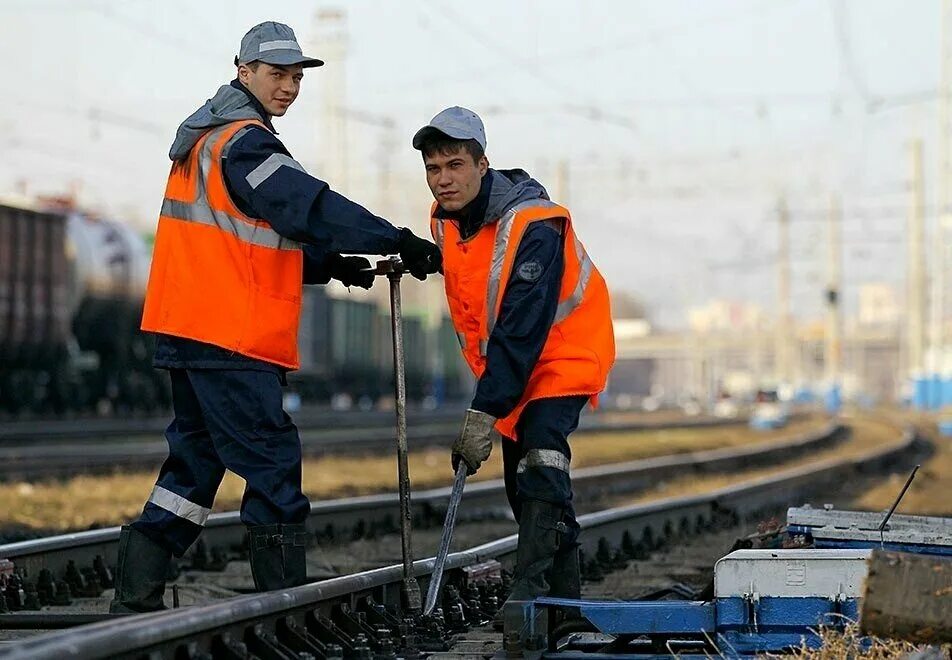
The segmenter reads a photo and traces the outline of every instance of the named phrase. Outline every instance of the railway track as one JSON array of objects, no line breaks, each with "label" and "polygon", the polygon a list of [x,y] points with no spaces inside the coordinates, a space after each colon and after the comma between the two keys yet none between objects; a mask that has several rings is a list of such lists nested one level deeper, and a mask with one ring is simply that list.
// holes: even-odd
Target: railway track
[{"label": "railway track", "polygon": [[[167,455],[168,447],[163,435],[165,421],[161,429],[128,435],[107,433],[100,435],[85,427],[78,431],[80,440],[67,441],[65,436],[43,436],[41,431],[33,441],[0,437],[0,480],[31,479],[126,469],[158,467]],[[315,419],[305,418],[304,425],[299,425],[303,451],[307,456],[364,452],[393,448],[393,413],[374,413],[361,425],[354,424],[361,415],[331,417],[327,427],[317,427]],[[701,428],[745,423],[744,419],[688,418],[679,421],[663,420],[639,420],[627,415],[615,413],[605,414],[596,413],[584,416],[578,433],[616,431],[648,430],[666,428]],[[412,447],[449,444],[449,440],[459,431],[459,410],[449,413],[444,411],[415,414],[409,417],[408,440]]]},{"label": "railway track", "polygon": [[[794,438],[779,439],[735,448],[692,452],[573,470],[573,486],[579,497],[593,500],[624,493],[637,492],[659,482],[692,473],[721,472],[780,461],[796,455],[829,447],[845,438],[847,429],[841,425],[831,424],[823,429]],[[36,577],[44,569],[51,570],[55,576],[65,575],[70,562],[83,569],[91,569],[98,556],[106,566],[114,564],[119,528],[113,527],[8,544],[0,546],[0,558],[14,562],[18,569]],[[330,541],[377,534],[398,529],[399,501],[396,492],[331,500],[312,504],[307,528],[320,539]],[[246,531],[237,511],[210,515],[199,542],[184,561],[203,566],[212,562],[203,555],[221,557],[231,548],[240,547]],[[503,481],[499,479],[468,484],[460,513],[462,519],[497,516],[508,509]],[[412,499],[415,526],[441,525],[450,488],[414,491]]]},{"label": "railway track", "polygon": [[[127,439],[144,436],[162,436],[171,418],[167,414],[160,417],[98,418],[12,420],[0,420],[0,446],[12,446],[42,442],[73,442],[79,440],[99,440],[109,438]],[[390,410],[346,411],[308,406],[293,414],[293,418],[300,430],[323,429],[360,429],[382,427],[393,428],[394,412]],[[585,417],[611,416],[631,419],[638,418],[645,428],[710,426],[742,422],[747,420],[717,418],[708,416],[680,417],[673,411],[667,410],[656,413],[627,412],[591,413]],[[465,406],[448,404],[436,410],[410,409],[408,423],[429,424],[444,422],[459,422]]]},{"label": "railway track", "polygon": [[[399,615],[400,564],[330,579],[286,591],[238,597],[212,604],[101,622],[0,646],[0,658],[110,657],[191,658],[227,657],[296,658],[304,652],[316,657],[396,657],[446,649],[445,640],[452,633],[485,621],[504,596],[506,582],[501,569],[513,563],[517,538],[513,535],[449,555],[443,615],[426,619]],[[898,457],[910,455],[916,437],[909,430],[898,439],[843,458],[830,459],[700,494],[614,508],[580,516],[585,570],[590,576],[685,535],[702,534],[726,520],[741,520],[760,511],[786,505],[809,492],[847,481],[861,471],[896,465]],[[629,465],[577,470],[575,478],[581,492],[620,490],[653,474],[701,467],[727,469],[745,467],[755,458],[777,461],[763,446],[757,451],[704,452],[705,456],[666,457]],[[19,566],[53,565],[82,540],[87,552],[108,552],[116,537],[115,529],[0,547],[0,557],[12,558]],[[322,504],[335,510],[316,511],[309,524],[312,529],[339,521],[339,533],[354,533],[345,523],[349,512],[370,506],[385,517],[397,509],[395,495]],[[800,446],[774,447],[774,451],[807,451],[844,435],[837,426],[811,438],[800,438]],[[415,495],[416,515],[424,517],[446,499],[446,488]],[[231,513],[215,517],[206,537],[221,534],[220,542],[237,533]],[[500,485],[487,482],[473,485],[463,511],[479,510],[479,502]],[[415,562],[415,574],[425,590],[433,559]]]},{"label": "railway track", "polygon": [[[15,420],[0,423],[0,445],[12,445],[24,443],[82,440],[86,439],[123,438],[163,435],[171,417],[167,414],[158,417],[98,418]],[[323,428],[357,428],[392,427],[394,412],[384,410],[377,410],[356,412],[317,407],[306,407],[294,414],[295,421],[300,429]],[[411,419],[421,423],[448,422],[459,418],[464,408],[460,406],[446,406],[436,410],[410,410]]]}]

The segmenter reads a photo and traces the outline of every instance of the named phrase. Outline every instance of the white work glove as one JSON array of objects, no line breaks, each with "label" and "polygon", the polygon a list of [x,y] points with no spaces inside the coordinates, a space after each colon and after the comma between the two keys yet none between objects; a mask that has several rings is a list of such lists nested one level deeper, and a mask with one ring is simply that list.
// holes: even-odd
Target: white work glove
[{"label": "white work glove", "polygon": [[497,419],[487,413],[468,408],[465,414],[460,434],[452,448],[452,465],[455,473],[461,459],[467,466],[467,474],[472,475],[476,473],[482,463],[490,456],[493,439],[498,433],[494,427]]}]

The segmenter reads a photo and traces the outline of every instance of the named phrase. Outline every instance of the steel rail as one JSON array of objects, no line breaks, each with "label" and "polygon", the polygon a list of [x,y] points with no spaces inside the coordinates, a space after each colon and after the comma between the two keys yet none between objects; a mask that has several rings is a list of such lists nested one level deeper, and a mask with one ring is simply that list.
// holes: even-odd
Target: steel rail
[{"label": "steel rail", "polygon": [[[0,447],[41,442],[60,442],[113,437],[161,436],[168,425],[170,416],[155,417],[109,418],[42,419],[9,421],[0,421]],[[328,428],[392,428],[393,410],[345,411],[308,407],[294,413],[294,421],[301,430]],[[721,418],[708,416],[686,417],[677,420],[653,419],[649,413],[645,419],[643,413],[598,410],[589,414],[585,419],[608,415],[637,415],[643,418],[637,422],[647,428],[714,426],[747,422],[745,417]],[[465,409],[463,405],[448,404],[437,410],[425,410],[417,407],[408,409],[410,423],[433,423],[458,421]]]},{"label": "steel rail", "polygon": [[[689,452],[572,470],[573,487],[579,498],[594,499],[620,493],[636,492],[658,482],[686,474],[723,471],[775,462],[803,452],[825,448],[845,437],[847,429],[839,424],[830,424],[822,429],[792,438],[778,439],[739,447]],[[98,555],[106,565],[115,565],[119,527],[72,533],[0,545],[0,558],[12,561],[17,569],[35,577],[44,569],[52,571],[55,577],[64,575],[71,561],[77,566],[92,566]],[[312,503],[307,525],[308,531],[328,540],[365,536],[398,529],[399,496],[392,492]],[[196,555],[202,562],[204,555],[217,548],[240,547],[247,531],[237,511],[211,514],[199,541],[186,557],[194,564]],[[492,514],[507,515],[508,507],[503,479],[470,482],[463,495],[460,520],[470,520]],[[412,500],[415,525],[441,525],[451,487],[415,491]]]},{"label": "steel rail", "polygon": [[[96,439],[107,437],[129,437],[145,435],[163,435],[171,417],[163,415],[152,417],[105,418],[45,419],[10,421],[0,422],[0,445],[9,445],[42,441]],[[323,428],[360,428],[392,426],[392,411],[382,410],[360,411],[344,411],[327,408],[305,407],[294,414],[295,423],[302,429]],[[423,410],[418,408],[411,410],[413,419],[427,423],[456,420],[462,413],[465,407],[448,405],[438,410]]]},{"label": "steel rail", "polygon": [[[167,442],[151,433],[129,438],[125,441],[117,439],[110,441],[92,440],[69,444],[62,442],[8,443],[0,442],[0,480],[49,477],[101,471],[113,471],[117,468],[157,468],[168,454]],[[391,426],[344,427],[340,428],[300,428],[302,448],[306,456],[358,453],[392,448],[394,432],[391,419]],[[741,424],[746,420],[695,419],[669,424],[623,420],[606,421],[596,414],[583,419],[576,436],[583,436],[587,433],[641,431],[680,428],[702,428]],[[408,430],[408,441],[413,448],[436,445],[447,445],[458,431],[459,419],[445,420],[414,416]]]},{"label": "steel rail", "polygon": [[[0,657],[13,659],[114,658],[208,657],[215,643],[230,648],[242,640],[279,640],[277,635],[300,634],[318,617],[343,616],[368,598],[380,605],[398,609],[402,566],[395,565],[285,590],[239,597],[214,604],[129,617],[35,637],[0,648]],[[618,507],[580,516],[582,550],[591,557],[604,547],[622,549],[633,543],[653,546],[682,534],[701,532],[727,511],[734,517],[745,517],[756,512],[790,502],[794,498],[874,466],[894,466],[898,457],[908,454],[916,438],[912,431],[906,431],[900,440],[848,458],[833,458],[696,495],[673,497],[642,504]],[[513,535],[450,555],[447,560],[447,581],[459,583],[495,562],[513,563],[518,536]],[[415,562],[413,571],[424,584],[436,560],[430,558]]]}]

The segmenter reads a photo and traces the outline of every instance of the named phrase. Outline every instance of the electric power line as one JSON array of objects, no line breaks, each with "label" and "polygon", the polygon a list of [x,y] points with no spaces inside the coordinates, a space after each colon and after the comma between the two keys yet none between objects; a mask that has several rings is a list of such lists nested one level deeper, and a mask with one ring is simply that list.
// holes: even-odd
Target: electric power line
[{"label": "electric power line", "polygon": [[853,55],[850,38],[848,13],[844,0],[836,0],[830,4],[831,15],[843,72],[853,85],[860,98],[868,103],[872,96],[867,85],[865,78],[859,70],[859,66]]},{"label": "electric power line", "polygon": [[187,40],[177,35],[158,31],[150,24],[138,21],[116,11],[111,6],[103,4],[101,5],[92,5],[84,7],[114,22],[149,38],[164,44],[186,49],[216,58],[221,57],[222,53],[207,47],[204,43]]},{"label": "electric power line", "polygon": [[[435,6],[443,19],[456,27],[465,26],[461,32],[484,47],[490,52],[503,55],[510,65],[515,65],[548,89],[553,89],[580,99],[585,99],[587,95],[586,91],[567,84],[564,79],[547,74],[527,59],[522,53],[507,46],[480,28],[475,26],[448,4],[439,1],[428,6]],[[629,117],[604,110],[593,103],[581,103],[588,116],[602,118],[620,127],[637,132],[635,124]]]}]

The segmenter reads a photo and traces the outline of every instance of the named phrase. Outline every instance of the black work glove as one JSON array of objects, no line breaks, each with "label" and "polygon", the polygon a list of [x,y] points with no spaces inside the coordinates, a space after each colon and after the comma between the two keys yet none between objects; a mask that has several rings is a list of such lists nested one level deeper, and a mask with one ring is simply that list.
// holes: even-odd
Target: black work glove
[{"label": "black work glove", "polygon": [[404,265],[411,275],[421,281],[426,279],[427,275],[440,272],[442,267],[442,256],[439,249],[434,243],[416,236],[408,228],[402,228],[398,249],[400,257]]},{"label": "black work glove", "polygon": [[370,289],[375,279],[374,273],[370,270],[371,265],[368,259],[355,256],[345,256],[335,253],[329,253],[326,259],[325,266],[330,277],[338,280],[346,286],[356,286],[366,289]]}]

